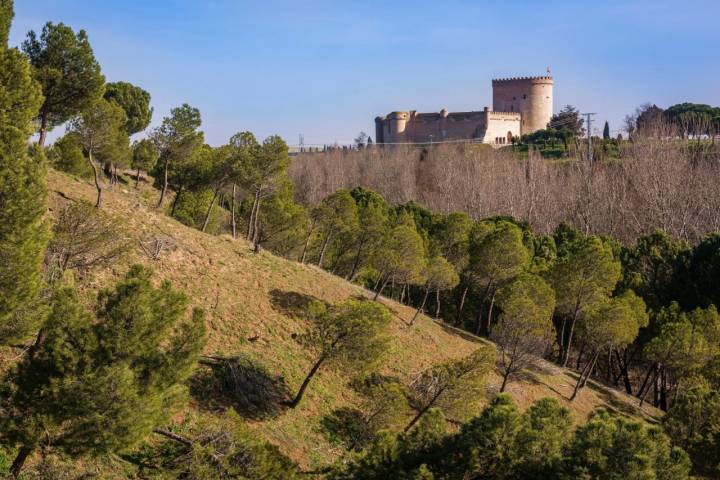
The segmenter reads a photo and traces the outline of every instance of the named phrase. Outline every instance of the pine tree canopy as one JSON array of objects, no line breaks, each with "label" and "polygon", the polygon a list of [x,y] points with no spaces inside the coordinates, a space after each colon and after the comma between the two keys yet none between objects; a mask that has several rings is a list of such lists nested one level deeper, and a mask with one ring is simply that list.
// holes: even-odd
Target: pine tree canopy
[{"label": "pine tree canopy", "polygon": [[40,266],[47,236],[43,219],[46,209],[45,161],[41,154],[32,159],[27,150],[28,139],[32,131],[32,120],[36,115],[42,101],[40,87],[32,78],[31,67],[18,50],[6,48],[7,34],[12,16],[12,1],[2,0],[0,4],[0,338],[0,345],[22,337],[32,331],[38,317],[31,312],[41,284]]},{"label": "pine tree canopy", "polygon": [[0,439],[4,445],[16,445],[29,452],[41,445],[58,449],[73,455],[98,455],[130,449],[167,419],[173,408],[183,397],[184,385],[205,342],[206,335],[203,312],[196,309],[190,318],[186,320],[187,298],[165,282],[157,289],[151,285],[151,271],[136,265],[114,289],[101,291],[94,314],[84,308],[73,288],[62,288],[56,293],[49,317],[42,330],[41,340],[6,379],[0,419]]}]

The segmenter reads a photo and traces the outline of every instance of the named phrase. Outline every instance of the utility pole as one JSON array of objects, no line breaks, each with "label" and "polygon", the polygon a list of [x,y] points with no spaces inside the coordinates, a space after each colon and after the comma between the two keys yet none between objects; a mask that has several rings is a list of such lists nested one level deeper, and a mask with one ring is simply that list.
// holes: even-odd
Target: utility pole
[{"label": "utility pole", "polygon": [[593,115],[596,115],[596,113],[583,113],[586,117],[587,128],[588,142],[588,160],[591,164],[593,161],[592,138],[591,124]]}]

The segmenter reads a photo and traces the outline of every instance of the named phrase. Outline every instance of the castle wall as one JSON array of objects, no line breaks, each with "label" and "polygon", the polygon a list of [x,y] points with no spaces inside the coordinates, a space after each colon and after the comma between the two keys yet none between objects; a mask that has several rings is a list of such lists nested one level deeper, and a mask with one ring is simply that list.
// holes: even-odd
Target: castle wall
[{"label": "castle wall", "polygon": [[446,109],[438,113],[394,112],[384,117],[376,117],[376,137],[382,139],[381,143],[426,143],[432,141],[475,139],[482,138],[487,122],[486,112],[460,112],[448,113]]},{"label": "castle wall", "polygon": [[537,130],[546,128],[552,116],[553,102],[553,77],[530,77],[503,79],[496,79],[492,81],[493,93],[493,110],[497,112],[518,112],[522,115],[521,134],[531,133]]},{"label": "castle wall", "polygon": [[487,127],[484,134],[483,142],[495,145],[507,145],[512,143],[512,137],[519,137],[521,134],[521,114],[509,112],[498,112],[490,111],[488,114]]},{"label": "castle wall", "polygon": [[445,140],[476,140],[492,144],[502,145],[511,143],[511,137],[520,135],[521,125],[521,117],[520,113],[504,112],[492,112],[487,107],[484,111],[448,113],[446,109],[438,113],[394,112],[385,117],[376,117],[376,136],[378,143],[428,143],[432,141],[438,142]]}]

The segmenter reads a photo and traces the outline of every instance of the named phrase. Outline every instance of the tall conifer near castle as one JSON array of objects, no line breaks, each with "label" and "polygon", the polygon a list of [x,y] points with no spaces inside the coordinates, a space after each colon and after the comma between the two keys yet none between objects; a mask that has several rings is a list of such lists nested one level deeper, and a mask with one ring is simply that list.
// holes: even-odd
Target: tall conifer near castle
[{"label": "tall conifer near castle", "polygon": [[32,119],[36,116],[42,102],[40,86],[33,80],[30,66],[18,50],[7,48],[8,34],[13,15],[13,0],[0,0],[0,344],[22,337],[29,332],[34,323],[28,311],[38,293],[41,284],[40,265],[46,242],[46,230],[42,219],[46,209],[45,163],[42,154],[33,159],[28,153],[28,141],[32,131]]},{"label": "tall conifer near castle", "polygon": [[190,318],[186,320],[187,298],[165,282],[158,288],[153,288],[150,271],[137,264],[114,289],[101,291],[95,313],[87,311],[72,288],[61,289],[55,296],[50,314],[43,328],[44,340],[6,377],[0,401],[0,445],[19,448],[12,468],[13,475],[18,476],[27,457],[39,448],[60,450],[69,455],[105,455],[130,449],[168,419],[169,411],[183,397],[184,383],[192,371],[206,337],[203,311],[195,310]]}]

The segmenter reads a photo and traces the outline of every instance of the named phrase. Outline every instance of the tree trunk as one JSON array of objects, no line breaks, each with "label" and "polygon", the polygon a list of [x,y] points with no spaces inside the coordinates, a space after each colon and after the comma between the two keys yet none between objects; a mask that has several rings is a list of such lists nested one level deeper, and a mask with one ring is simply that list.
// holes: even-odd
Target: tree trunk
[{"label": "tree trunk", "polygon": [[592,359],[590,368],[582,381],[581,386],[581,388],[584,388],[588,380],[593,374],[594,373],[597,366],[597,360],[599,359],[600,351],[599,352],[598,350]]},{"label": "tree trunk", "polygon": [[351,270],[347,278],[351,282],[353,281],[358,268],[360,263],[362,249],[364,241],[359,241],[357,250],[354,262]]},{"label": "tree trunk", "polygon": [[38,144],[41,149],[44,149],[44,147],[46,140],[48,130],[47,121],[47,113],[41,113],[39,135]]},{"label": "tree trunk", "polygon": [[455,324],[458,325],[461,323],[462,315],[466,299],[467,294],[469,290],[469,286],[465,286],[462,293],[458,310],[456,317],[456,321]]},{"label": "tree trunk", "polygon": [[484,331],[485,336],[489,337],[491,329],[492,317],[496,295],[497,290],[495,289],[492,294],[488,313],[485,328],[485,333]]},{"label": "tree trunk", "polygon": [[259,253],[259,241],[260,237],[259,226],[260,226],[259,221],[259,215],[261,204],[261,200],[258,196],[257,203],[254,220],[253,231],[253,241],[254,249],[255,253]]},{"label": "tree trunk", "polygon": [[476,318],[476,325],[477,323],[475,334],[476,336],[480,336],[482,329],[482,302],[479,306]]},{"label": "tree trunk", "polygon": [[503,375],[503,379],[499,392],[502,393],[504,392],[510,375],[510,370],[506,370]]},{"label": "tree trunk", "polygon": [[567,321],[567,317],[564,315],[562,315],[562,320],[561,327],[557,336],[559,347],[559,351],[557,359],[557,362],[560,363],[563,361],[565,349],[565,333]]},{"label": "tree trunk", "polygon": [[436,289],[436,307],[435,318],[439,320],[441,306],[440,291],[439,289]]},{"label": "tree trunk", "polygon": [[340,251],[336,254],[331,270],[330,269],[331,274],[336,275],[336,273],[342,259],[343,254],[345,253],[344,251]]},{"label": "tree trunk", "polygon": [[579,311],[579,304],[576,304],[575,310],[572,317],[567,342],[565,346],[565,351],[562,366],[566,367],[568,362],[573,339],[574,331]]},{"label": "tree trunk", "polygon": [[176,194],[172,204],[171,209],[170,216],[173,217],[175,216],[176,209],[182,194],[184,191],[184,187],[180,186]]},{"label": "tree trunk", "polygon": [[252,205],[250,217],[248,223],[248,228],[246,238],[250,242],[252,239],[253,227],[256,209],[259,196],[258,191],[254,195],[253,205]]},{"label": "tree trunk", "polygon": [[384,275],[385,271],[381,271],[378,275],[377,279],[372,289],[373,292],[376,292]]},{"label": "tree trunk", "polygon": [[[644,402],[647,395],[650,390],[650,385],[655,383],[656,381],[658,369],[657,363],[652,369],[653,373],[653,377],[652,381],[648,384],[647,383],[647,388],[645,388],[640,396],[639,408],[642,408]],[[647,382],[647,377],[646,380]]]},{"label": "tree trunk", "polygon": [[167,191],[168,185],[168,176],[169,164],[169,160],[166,159],[164,166],[164,173],[163,186],[161,192],[161,194],[156,208],[160,208],[162,205]]},{"label": "tree trunk", "polygon": [[425,294],[421,303],[421,304],[415,313],[410,322],[410,325],[413,325],[419,315],[423,309],[427,300],[429,293],[430,289],[426,286]]},{"label": "tree trunk", "polygon": [[208,208],[201,231],[204,232],[206,231],[211,216],[217,199],[219,190],[217,188],[214,193],[214,195],[210,205]]},{"label": "tree trunk", "polygon": [[23,446],[20,449],[12,464],[10,471],[14,478],[18,478],[26,460],[32,452],[31,448]]},{"label": "tree trunk", "polygon": [[668,408],[667,395],[667,372],[663,367],[661,374],[661,379],[659,399],[659,407],[663,412],[667,412]]},{"label": "tree trunk", "polygon": [[444,392],[445,388],[441,388],[425,406],[419,410],[415,417],[411,421],[404,429],[403,432],[409,431],[426,412],[432,407],[443,392]]},{"label": "tree trunk", "polygon": [[576,366],[575,369],[579,371],[580,367],[583,355],[586,347],[586,343],[583,343],[579,352],[578,355],[576,362]]},{"label": "tree trunk", "polygon": [[623,361],[618,350],[615,350],[618,365],[624,384],[626,391],[629,395],[632,395],[632,385],[630,381],[629,376],[627,361],[627,349],[625,349],[624,354],[626,360]]},{"label": "tree trunk", "polygon": [[258,197],[258,207],[255,211],[255,224],[253,227],[253,245],[256,253],[260,252],[260,200]]},{"label": "tree trunk", "polygon": [[135,187],[137,189],[139,186],[140,173],[140,169],[138,166],[137,171]]},{"label": "tree trunk", "polygon": [[574,389],[573,393],[569,399],[572,402],[576,398],[579,391],[581,389],[585,386],[587,379],[590,375],[597,359],[599,355],[599,351],[596,352],[591,361],[586,364],[578,380]]},{"label": "tree trunk", "polygon": [[660,380],[660,376],[662,372],[662,367],[659,367],[656,375],[655,376],[653,384],[653,406],[658,407],[659,405],[659,390],[658,383]]},{"label": "tree trunk", "polygon": [[327,247],[330,241],[331,237],[333,233],[333,228],[331,227],[327,234],[320,251],[319,258],[317,264],[318,266],[322,268],[322,265]]},{"label": "tree trunk", "polygon": [[92,169],[93,169],[95,186],[97,191],[97,197],[95,207],[97,208],[101,208],[102,202],[102,185],[100,182],[98,169],[93,159],[92,150],[88,151],[88,160]]},{"label": "tree trunk", "polygon": [[648,387],[648,383],[651,376],[654,372],[657,365],[655,362],[648,370],[644,380],[640,388],[637,393],[637,398],[641,398],[645,392],[646,388]]},{"label": "tree trunk", "polygon": [[309,372],[302,384],[294,399],[287,403],[290,408],[294,408],[298,405],[302,398],[310,382],[326,358],[324,356],[320,356]]},{"label": "tree trunk", "polygon": [[490,288],[492,284],[492,280],[490,280],[487,285],[481,301],[479,305],[477,317],[477,326],[475,334],[479,336],[481,333],[483,327],[482,318],[482,309],[485,302],[487,298]]},{"label": "tree trunk", "polygon": [[184,437],[169,431],[162,429],[154,429],[152,432],[187,446],[191,447],[195,444],[193,441]]},{"label": "tree trunk", "polygon": [[373,300],[377,301],[382,292],[385,288],[389,280],[389,278],[382,283],[381,289],[377,290],[373,299]]},{"label": "tree trunk", "polygon": [[232,187],[231,210],[231,217],[232,235],[235,240],[237,237],[236,210],[235,211],[236,194],[236,186],[234,182]]},{"label": "tree trunk", "polygon": [[312,237],[314,230],[316,220],[314,219],[313,219],[307,236],[305,242],[300,260],[301,264],[305,263],[310,241]]}]

